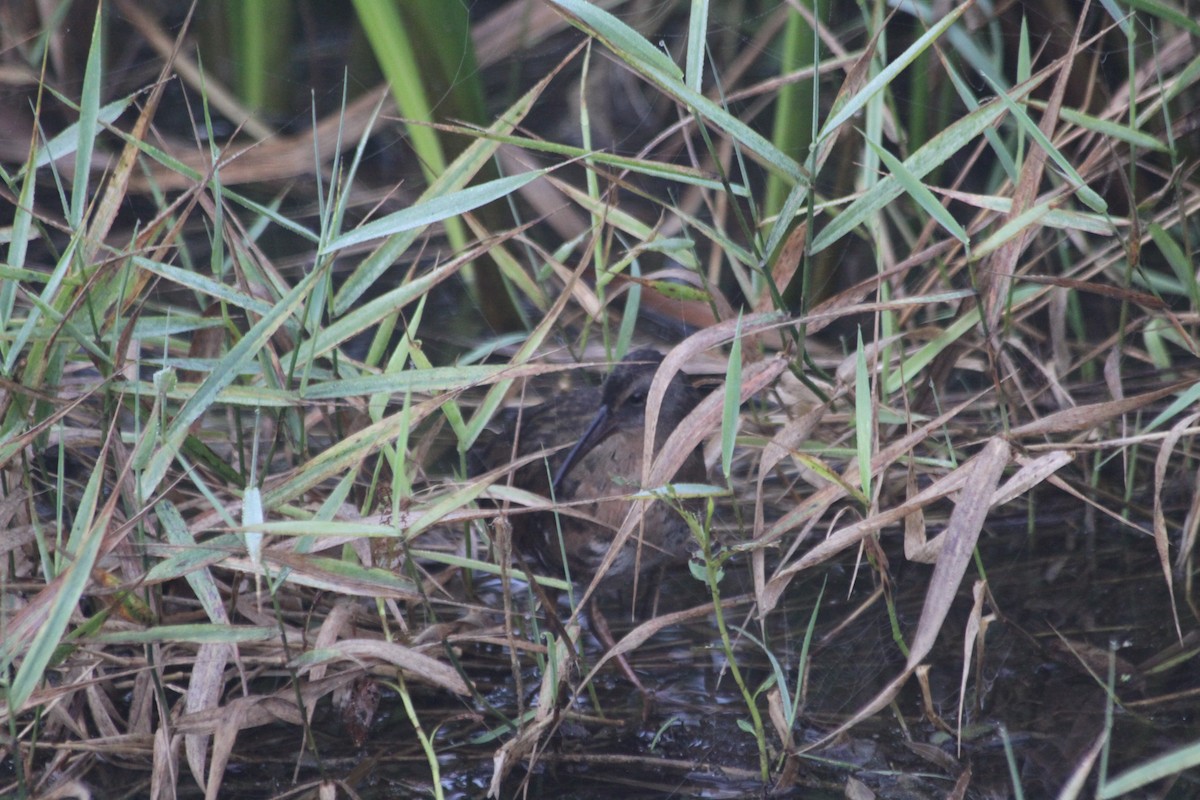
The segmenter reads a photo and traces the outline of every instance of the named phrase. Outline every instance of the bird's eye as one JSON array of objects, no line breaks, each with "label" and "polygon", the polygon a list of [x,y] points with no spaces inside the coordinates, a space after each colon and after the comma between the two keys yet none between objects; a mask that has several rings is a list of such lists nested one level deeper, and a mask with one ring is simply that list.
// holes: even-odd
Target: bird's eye
[{"label": "bird's eye", "polygon": [[634,405],[644,405],[647,396],[645,391],[637,391],[630,394],[627,400],[628,403]]}]

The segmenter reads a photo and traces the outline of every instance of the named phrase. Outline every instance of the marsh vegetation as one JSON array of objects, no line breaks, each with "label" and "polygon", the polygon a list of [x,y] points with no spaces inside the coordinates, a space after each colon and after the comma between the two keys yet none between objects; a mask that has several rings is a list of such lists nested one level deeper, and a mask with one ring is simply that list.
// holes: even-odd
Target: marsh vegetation
[{"label": "marsh vegetation", "polygon": [[[550,0],[459,4],[200,3],[194,10],[113,2],[1,5],[0,266],[0,703],[0,796],[297,797],[694,795],[819,797],[1194,796],[1200,745],[1196,577],[1200,192],[1200,25],[1171,3],[923,6]],[[646,506],[674,508],[694,537],[692,560],[658,575],[631,569],[622,587],[559,573],[514,554],[511,532],[524,514],[578,514],[577,508],[513,485],[522,462],[471,469],[472,449],[512,411],[600,381],[621,357],[640,346],[665,354],[647,409],[679,374],[704,396],[629,483],[618,537],[634,537]],[[597,592],[619,644],[606,652],[582,608]],[[705,482],[669,483],[696,447],[705,455]],[[627,657],[649,694],[638,694],[613,663]]]}]

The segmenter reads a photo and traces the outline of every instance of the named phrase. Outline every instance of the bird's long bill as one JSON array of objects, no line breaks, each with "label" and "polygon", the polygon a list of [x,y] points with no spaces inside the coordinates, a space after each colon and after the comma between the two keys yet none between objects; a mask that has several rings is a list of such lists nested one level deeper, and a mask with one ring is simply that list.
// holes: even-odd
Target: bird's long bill
[{"label": "bird's long bill", "polygon": [[573,465],[584,458],[592,449],[606,438],[614,430],[614,425],[608,407],[602,404],[581,437],[570,450],[554,474],[552,486],[556,496],[561,489],[563,480]]}]

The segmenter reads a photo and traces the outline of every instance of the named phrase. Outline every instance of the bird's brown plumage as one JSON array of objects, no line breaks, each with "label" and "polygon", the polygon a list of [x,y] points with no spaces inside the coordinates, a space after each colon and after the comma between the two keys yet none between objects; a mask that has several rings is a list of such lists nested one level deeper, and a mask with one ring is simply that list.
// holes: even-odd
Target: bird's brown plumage
[{"label": "bird's brown plumage", "polygon": [[[515,546],[558,572],[566,564],[574,581],[590,580],[604,559],[631,506],[628,496],[640,490],[643,462],[647,393],[663,357],[655,351],[641,348],[628,354],[598,389],[573,390],[505,417],[498,431],[476,451],[477,465],[492,470],[515,454],[517,459],[548,450],[546,457],[518,467],[513,476],[513,485],[563,504],[589,500],[575,508],[588,517],[540,512],[511,515]],[[604,575],[607,580],[628,576],[657,565],[687,560],[691,538],[687,525],[675,509],[663,501],[648,504],[643,519]],[[655,453],[700,399],[679,373],[672,378],[660,407],[655,439]],[[703,482],[706,473],[699,450],[692,452],[672,480],[678,482]]]}]

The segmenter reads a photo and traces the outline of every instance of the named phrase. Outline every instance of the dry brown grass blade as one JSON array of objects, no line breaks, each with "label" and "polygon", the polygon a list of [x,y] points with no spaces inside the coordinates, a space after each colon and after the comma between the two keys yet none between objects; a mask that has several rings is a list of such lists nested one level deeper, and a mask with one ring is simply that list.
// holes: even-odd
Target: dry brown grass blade
[{"label": "dry brown grass blade", "polygon": [[[1000,353],[1000,319],[1008,305],[1013,276],[1017,273],[1018,262],[1037,229],[1030,225],[1014,236],[989,257],[979,272],[984,329],[989,339],[989,346],[993,353]],[[1087,15],[1085,10],[1080,16],[1067,53],[1057,60],[1052,68],[1058,72],[1051,94],[1038,127],[1048,140],[1053,140],[1066,90]],[[1041,146],[1031,146],[1022,167],[1020,175],[1005,222],[1014,221],[1033,205],[1040,189],[1048,153]]]},{"label": "dry brown grass blade", "polygon": [[457,671],[452,667],[412,649],[396,643],[373,639],[347,639],[338,641],[331,651],[340,657],[358,663],[377,661],[402,669],[416,678],[463,696],[470,695],[470,689]]},{"label": "dry brown grass blade", "polygon": [[977,580],[972,589],[973,602],[964,632],[963,651],[963,659],[959,690],[958,712],[956,726],[959,756],[961,757],[962,739],[962,726],[964,707],[968,697],[967,686],[973,655],[977,644],[982,651],[985,642],[983,634],[986,633],[986,627],[983,623],[983,608],[987,593],[987,585],[985,581]]},{"label": "dry brown grass blade", "polygon": [[[319,650],[333,646],[342,636],[345,631],[351,630],[354,617],[355,607],[358,601],[343,597],[336,602],[322,621],[313,644],[314,648]],[[321,663],[312,667],[309,673],[310,680],[320,680],[325,678],[329,667],[328,663]]]},{"label": "dry brown grass blade", "polygon": [[[918,507],[912,512],[904,517],[904,556],[906,560],[919,563],[933,563],[940,545],[930,541],[928,536],[924,507]],[[920,492],[914,465],[910,464],[907,472],[905,486],[905,496],[909,501]]]},{"label": "dry brown grass blade", "polygon": [[121,206],[125,203],[130,181],[140,152],[135,142],[144,139],[156,112],[171,71],[174,60],[179,54],[181,44],[190,24],[194,7],[193,3],[169,52],[164,60],[157,79],[141,111],[130,132],[131,141],[126,142],[89,227],[88,248],[85,258],[89,263],[93,260],[99,245],[107,239]]},{"label": "dry brown grass blade", "polygon": [[1016,441],[1025,437],[1041,437],[1055,434],[1094,430],[1103,423],[1117,417],[1143,408],[1186,387],[1193,386],[1194,380],[1176,382],[1164,387],[1127,398],[1075,407],[1056,412],[1012,429],[1011,435]]},{"label": "dry brown grass blade", "polygon": [[[1183,524],[1183,535],[1176,561],[1176,569],[1184,572],[1194,553],[1200,521],[1200,491],[1192,492],[1192,499]],[[1193,485],[1200,487],[1200,471],[1195,476]]]},{"label": "dry brown grass blade", "polygon": [[1014,458],[1019,465],[1018,471],[999,487],[990,502],[994,506],[1003,505],[1026,493],[1039,484],[1045,481],[1073,460],[1072,454],[1065,450],[1054,450],[1032,459],[1019,454]]},{"label": "dry brown grass blade", "polygon": [[1200,416],[1200,412],[1181,418],[1162,441],[1155,461],[1154,474],[1153,528],[1155,544],[1169,598],[1173,621],[1178,639],[1182,642],[1183,638],[1174,592],[1170,553],[1170,539],[1163,507],[1163,496],[1169,463],[1180,439],[1194,434],[1192,427]]},{"label": "dry brown grass blade", "polygon": [[[296,687],[288,685],[271,694],[237,697],[222,706],[195,713],[188,713],[180,715],[174,726],[173,732],[183,734],[205,733],[212,734],[238,705],[243,708],[235,712],[243,715],[243,728],[247,729],[283,720],[296,724],[302,724],[302,717],[297,706]],[[357,668],[320,681],[308,681],[300,686],[300,702],[306,707],[337,690],[348,685],[363,674]]]},{"label": "dry brown grass blade", "polygon": [[[533,760],[544,739],[552,732],[555,720],[549,713],[539,713],[533,722],[521,729],[519,733],[506,741],[493,755],[493,769],[487,797],[492,798],[501,798],[503,782],[514,767],[528,757]],[[553,708],[552,704],[548,707],[539,707],[539,712],[546,708]]]},{"label": "dry brown grass blade", "polygon": [[[1031,460],[1018,454],[1015,459],[1020,465],[1018,471],[996,490],[988,504],[993,507],[1003,505],[1027,493],[1036,486],[1052,477],[1061,469],[1074,461],[1073,456],[1065,450],[1054,450]],[[905,558],[920,563],[935,563],[942,548],[947,532],[943,531],[929,541],[924,536],[924,531],[908,531],[907,524],[912,515],[906,518]]]},{"label": "dry brown grass blade", "polygon": [[207,781],[204,785],[205,800],[219,800],[221,785],[238,735],[245,726],[245,721],[249,710],[245,703],[233,702],[219,721],[213,738],[211,760]]},{"label": "dry brown grass blade", "polygon": [[991,501],[1003,471],[1011,462],[1011,447],[1005,439],[997,437],[990,440],[979,455],[959,469],[969,469],[969,474],[947,525],[946,538],[933,573],[917,631],[910,646],[909,667],[914,667],[929,653],[950,605],[955,597],[981,530],[991,506]]},{"label": "dry brown grass blade", "polygon": [[1167,303],[1155,295],[1125,287],[1109,285],[1092,280],[1082,280],[1059,276],[1037,275],[1023,275],[1022,282],[1054,286],[1097,295],[1121,301],[1128,301],[1155,313],[1169,312],[1169,307]]},{"label": "dry brown grass blade", "polygon": [[[226,643],[204,643],[197,649],[185,697],[184,709],[190,716],[217,709],[224,687],[225,668],[234,651],[232,646]],[[193,777],[199,786],[206,787],[206,766],[210,733],[185,733],[184,740],[185,756]]]},{"label": "dry brown grass blade", "polygon": [[[223,153],[220,164],[222,185],[231,186],[259,182],[277,182],[311,175],[313,171],[315,138],[316,157],[325,164],[336,155],[335,150],[339,145],[343,152],[350,151],[366,133],[377,105],[390,92],[386,86],[380,86],[349,102],[343,114],[335,112],[318,121],[314,129],[293,135],[282,135],[269,132],[261,143],[230,145]],[[150,178],[132,177],[128,188],[137,192],[186,190],[193,183],[185,173],[155,163],[150,166]],[[193,144],[180,143],[166,148],[170,156],[195,171],[204,174],[212,169],[212,159],[208,151],[197,152]]]},{"label": "dry brown grass blade", "polygon": [[150,781],[150,799],[155,800],[175,797],[175,789],[178,785],[179,773],[178,750],[172,744],[172,735],[168,726],[162,725],[155,729],[153,743],[153,754]]}]

